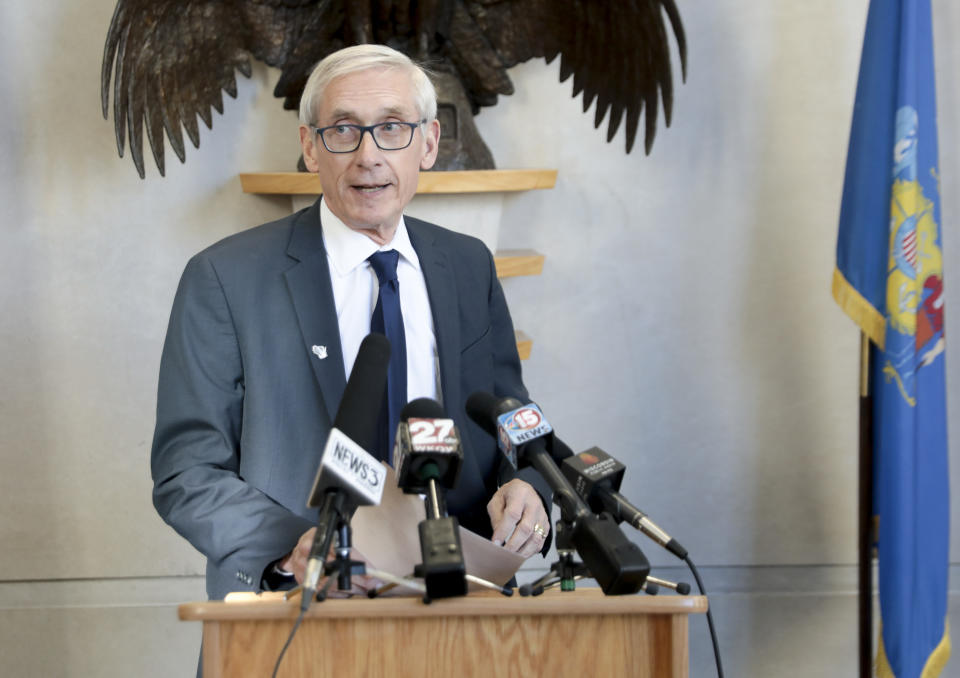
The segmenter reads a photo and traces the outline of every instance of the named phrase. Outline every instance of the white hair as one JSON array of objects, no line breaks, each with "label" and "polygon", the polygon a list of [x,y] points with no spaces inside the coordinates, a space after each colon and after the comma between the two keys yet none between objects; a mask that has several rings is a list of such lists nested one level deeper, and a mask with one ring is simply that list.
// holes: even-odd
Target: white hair
[{"label": "white hair", "polygon": [[436,90],[426,72],[422,67],[400,52],[384,45],[374,44],[362,44],[341,49],[327,56],[316,65],[308,79],[300,100],[299,116],[301,124],[312,125],[316,123],[315,116],[320,107],[325,90],[333,79],[362,70],[385,68],[399,69],[409,73],[414,86],[416,107],[422,119],[430,121],[436,118],[437,102]]}]

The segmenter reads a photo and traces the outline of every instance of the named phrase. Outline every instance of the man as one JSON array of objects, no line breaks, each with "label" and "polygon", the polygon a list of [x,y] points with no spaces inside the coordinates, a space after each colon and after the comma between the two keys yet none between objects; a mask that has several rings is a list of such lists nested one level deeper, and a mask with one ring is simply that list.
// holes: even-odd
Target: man
[{"label": "man", "polygon": [[436,397],[462,430],[465,458],[458,487],[448,494],[448,507],[463,525],[527,557],[546,548],[550,494],[542,479],[532,469],[517,473],[504,463],[493,439],[465,416],[465,398],[479,390],[526,399],[511,321],[489,252],[479,241],[402,215],[416,190],[419,170],[433,166],[440,134],[434,89],[424,72],[403,55],[384,46],[364,45],[341,50],[324,59],[311,75],[302,97],[300,135],[305,164],[320,177],[325,195],[310,208],[223,240],[190,259],[177,290],[161,362],[156,429],[152,453],[154,502],[160,515],[207,557],[207,592],[215,600],[230,591],[286,586],[302,580],[317,512],[304,506],[353,361],[379,307],[380,282],[371,262],[393,258],[406,348],[406,397]]}]

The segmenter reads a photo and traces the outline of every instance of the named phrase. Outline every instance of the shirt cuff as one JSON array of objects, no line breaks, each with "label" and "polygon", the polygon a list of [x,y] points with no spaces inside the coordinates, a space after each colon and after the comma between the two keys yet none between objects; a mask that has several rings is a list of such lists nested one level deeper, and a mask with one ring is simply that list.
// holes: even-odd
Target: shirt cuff
[{"label": "shirt cuff", "polygon": [[264,571],[261,581],[261,589],[268,591],[274,591],[292,588],[296,583],[294,573],[283,570],[280,566],[282,559],[272,562]]}]

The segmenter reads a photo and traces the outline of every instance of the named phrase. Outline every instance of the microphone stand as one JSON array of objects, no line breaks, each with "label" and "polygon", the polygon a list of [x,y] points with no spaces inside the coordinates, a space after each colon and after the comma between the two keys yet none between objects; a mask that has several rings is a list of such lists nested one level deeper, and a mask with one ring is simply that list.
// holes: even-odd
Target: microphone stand
[{"label": "microphone stand", "polygon": [[[388,582],[382,586],[371,590],[367,594],[369,598],[375,598],[397,587],[403,587],[411,589],[423,594],[423,603],[428,604],[433,601],[427,594],[426,585],[416,580],[422,578],[422,573],[417,575],[418,564],[411,578],[398,577],[378,570],[368,570],[368,574]],[[465,574],[466,581],[498,592],[507,597],[513,596],[513,588],[499,585],[491,581],[469,574]]]},{"label": "microphone stand", "polygon": [[347,591],[352,589],[351,579],[353,575],[366,575],[366,567],[364,562],[351,559],[350,557],[352,530],[348,520],[341,515],[338,519],[337,528],[338,544],[335,558],[324,565],[324,572],[328,575],[328,579],[323,588],[317,593],[317,599],[321,601],[325,599],[333,580],[333,574],[337,575],[338,590]]},{"label": "microphone stand", "polygon": [[[577,580],[591,577],[589,570],[584,564],[575,559],[576,552],[572,540],[572,522],[561,519],[556,522],[555,536],[558,558],[547,573],[533,582],[520,586],[519,591],[521,596],[537,596],[548,590],[558,587],[564,592],[575,590]],[[657,595],[661,587],[670,588],[684,594],[689,592],[689,585],[682,583],[678,584],[648,575],[640,589],[649,595]]]},{"label": "microphone stand", "polygon": [[436,464],[431,462],[424,465],[423,471],[427,479],[427,492],[424,499],[426,519],[418,525],[421,547],[422,562],[415,567],[414,576],[425,580],[426,591],[423,597],[424,603],[429,603],[432,599],[467,595],[467,583],[464,558],[459,535],[457,518],[447,515],[444,488],[437,482],[440,474]]},{"label": "microphone stand", "polygon": [[435,464],[427,464],[424,469],[428,475],[427,492],[424,499],[427,519],[419,523],[422,562],[414,567],[414,577],[422,578],[425,584],[422,600],[427,605],[435,598],[467,595],[467,584],[471,583],[497,591],[506,596],[512,596],[512,589],[466,573],[457,519],[447,515],[444,487],[437,483],[438,476]]},{"label": "microphone stand", "polygon": [[333,501],[325,503],[324,507],[334,514],[330,518],[329,536],[324,539],[324,549],[329,541],[332,532],[336,531],[337,541],[337,546],[335,550],[335,557],[323,564],[323,572],[328,578],[324,585],[316,591],[315,599],[321,602],[325,600],[334,580],[332,575],[336,575],[338,590],[347,591],[352,589],[351,578],[354,574],[366,574],[365,562],[350,559],[350,552],[352,545],[352,531],[349,520],[352,510],[344,511],[342,502]]},{"label": "microphone stand", "polygon": [[562,591],[573,591],[576,587],[576,580],[590,576],[586,566],[575,559],[576,550],[572,541],[573,522],[562,518],[556,522],[555,541],[558,556],[558,560],[551,564],[551,568],[547,573],[531,583],[520,586],[519,591],[521,596],[539,596],[546,590],[560,586]]}]

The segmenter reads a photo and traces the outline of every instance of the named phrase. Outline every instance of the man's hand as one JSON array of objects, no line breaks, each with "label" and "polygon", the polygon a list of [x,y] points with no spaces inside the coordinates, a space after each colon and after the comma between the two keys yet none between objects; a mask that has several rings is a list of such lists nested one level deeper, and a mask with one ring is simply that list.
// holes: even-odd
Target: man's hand
[{"label": "man's hand", "polygon": [[[312,528],[301,536],[293,550],[283,559],[279,563],[279,568],[293,573],[298,585],[302,585],[305,577],[305,572],[317,528]],[[381,582],[375,578],[361,575],[353,575],[352,580],[353,587],[350,592],[339,592],[335,583],[330,592],[331,596],[335,597],[339,594],[355,593],[365,593],[369,590],[380,586]],[[356,549],[351,549],[351,558],[355,560],[366,560]],[[332,545],[327,555],[327,561],[336,557],[335,547]],[[327,578],[323,575],[318,583],[318,588],[322,588]]]},{"label": "man's hand", "polygon": [[527,558],[539,552],[542,548],[550,529],[550,519],[543,506],[541,498],[530,484],[518,479],[513,479],[499,489],[486,506],[493,530],[492,541]]},{"label": "man's hand", "polygon": [[[279,563],[280,569],[293,573],[298,585],[302,584],[305,577],[305,572],[317,528],[311,528],[301,536],[293,550],[283,559]],[[329,557],[333,556],[332,548]]]}]

